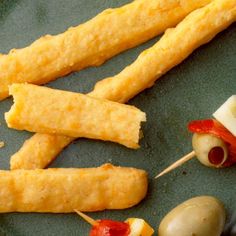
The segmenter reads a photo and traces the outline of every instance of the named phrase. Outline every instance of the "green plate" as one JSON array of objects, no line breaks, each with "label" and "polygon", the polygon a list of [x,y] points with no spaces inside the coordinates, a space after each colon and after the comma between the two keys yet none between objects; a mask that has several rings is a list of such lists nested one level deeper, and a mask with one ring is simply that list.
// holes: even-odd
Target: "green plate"
[{"label": "green plate", "polygon": [[[150,183],[148,195],[144,201],[136,207],[127,210],[117,211],[106,211],[88,214],[95,218],[109,218],[117,220],[124,220],[129,217],[140,217],[145,219],[156,229],[164,215],[171,209],[186,199],[199,195],[212,195],[221,199],[225,204],[229,216],[236,208],[235,193],[236,167],[218,170],[207,168],[200,164],[197,160],[193,160],[169,174],[157,180],[153,179],[156,174],[183,155],[191,151],[191,135],[186,128],[187,123],[194,119],[210,118],[212,113],[230,96],[236,93],[236,25],[234,24],[216,37],[213,41],[197,50],[186,60],[157,81],[154,87],[145,91],[129,102],[147,113],[147,122],[143,127],[145,137],[141,140],[141,148],[137,150],[132,150],[113,143],[81,139],[75,142],[63,151],[50,167],[89,167],[98,166],[108,161],[115,165],[130,166],[144,169],[149,172]],[[5,54],[12,48],[24,47],[39,37],[46,34],[56,34],[87,20],[104,9],[110,7],[116,7],[129,2],[128,0],[32,0],[1,0],[0,5],[0,51]],[[29,214],[13,213],[0,215],[0,235],[14,236],[71,235],[88,235],[90,226],[74,214]],[[159,39],[157,38],[119,55],[97,68],[89,68],[78,73],[74,73],[47,85],[51,87],[85,93],[92,89],[96,81],[115,74],[134,61],[140,52],[154,44]],[[8,169],[10,156],[18,150],[26,139],[30,137],[30,133],[11,130],[6,127],[4,119],[4,112],[8,111],[13,102],[10,98],[0,103],[0,140],[5,141],[6,145],[0,152],[0,165],[2,169]]]}]

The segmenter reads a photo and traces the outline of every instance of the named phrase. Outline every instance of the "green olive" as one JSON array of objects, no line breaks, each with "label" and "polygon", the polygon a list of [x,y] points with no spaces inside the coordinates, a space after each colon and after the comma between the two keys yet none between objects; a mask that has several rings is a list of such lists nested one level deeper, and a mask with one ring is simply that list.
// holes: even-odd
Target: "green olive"
[{"label": "green olive", "polygon": [[160,224],[158,232],[158,236],[220,236],[224,228],[226,215],[224,207],[222,203],[217,199],[213,197],[209,196],[201,196],[190,199],[179,205],[167,214],[163,219]]},{"label": "green olive", "polygon": [[228,156],[228,150],[227,146],[223,140],[213,135],[209,134],[202,134],[194,133],[192,140],[192,145],[198,159],[201,163],[209,167],[213,167],[217,168],[222,167],[223,163],[227,160]]}]

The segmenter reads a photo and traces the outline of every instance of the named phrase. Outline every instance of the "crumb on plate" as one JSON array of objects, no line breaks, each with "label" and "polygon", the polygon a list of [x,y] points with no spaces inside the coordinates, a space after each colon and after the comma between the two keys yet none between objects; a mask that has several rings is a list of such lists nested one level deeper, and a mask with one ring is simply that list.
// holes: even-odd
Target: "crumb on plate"
[{"label": "crumb on plate", "polygon": [[2,141],[0,141],[0,148],[3,148],[5,145],[6,144]]}]

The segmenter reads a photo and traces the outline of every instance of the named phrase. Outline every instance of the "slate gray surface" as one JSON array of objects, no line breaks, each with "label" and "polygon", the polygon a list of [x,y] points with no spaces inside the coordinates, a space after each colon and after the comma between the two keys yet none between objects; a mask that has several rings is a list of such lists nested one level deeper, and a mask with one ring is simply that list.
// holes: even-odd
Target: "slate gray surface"
[{"label": "slate gray surface", "polygon": [[[65,149],[53,163],[50,167],[89,167],[98,166],[106,162],[110,162],[116,165],[129,166],[145,169],[149,174],[150,181],[149,194],[143,202],[133,209],[118,211],[108,211],[88,214],[95,218],[110,218],[116,220],[124,220],[129,217],[139,217],[144,218],[156,229],[163,216],[172,208],[188,198],[206,194],[216,196],[224,202],[229,216],[236,207],[235,188],[236,171],[235,167],[220,170],[210,169],[203,166],[196,160],[191,161],[180,168],[158,180],[152,178],[164,168],[177,159],[191,150],[191,135],[186,128],[187,123],[194,119],[210,118],[212,113],[230,96],[236,93],[236,25],[234,24],[218,35],[213,41],[194,52],[188,59],[161,78],[154,87],[143,92],[129,102],[147,113],[147,122],[143,127],[144,137],[141,142],[141,148],[136,151],[128,149],[117,144],[103,142],[84,139],[80,139]],[[0,5],[0,53],[6,53],[12,48],[24,47],[42,35],[47,34],[56,34],[87,20],[104,9],[110,7],[116,7],[128,2],[128,0],[33,0],[1,0]],[[74,214],[27,214],[13,213],[13,214],[0,214],[0,235],[14,236],[45,235],[87,235],[90,227]],[[51,87],[83,93],[90,91],[97,80],[114,75],[132,62],[140,52],[154,44],[159,39],[157,38],[136,48],[132,49],[113,58],[100,67],[96,68],[89,68],[78,73],[74,73],[47,85]],[[4,119],[4,112],[8,111],[13,102],[10,98],[0,103],[0,139],[7,144],[0,152],[0,169],[9,169],[9,157],[18,150],[26,138],[30,137],[31,133],[10,130],[6,127]]]}]

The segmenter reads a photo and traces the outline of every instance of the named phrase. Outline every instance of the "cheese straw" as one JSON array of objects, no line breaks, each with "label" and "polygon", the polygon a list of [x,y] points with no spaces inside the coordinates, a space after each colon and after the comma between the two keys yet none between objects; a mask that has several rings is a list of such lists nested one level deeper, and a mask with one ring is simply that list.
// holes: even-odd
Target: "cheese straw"
[{"label": "cheese straw", "polygon": [[106,60],[119,53],[146,41],[159,34],[169,27],[173,27],[185,17],[190,12],[195,9],[204,6],[212,0],[180,0],[136,0],[131,3],[115,9],[108,9],[87,22],[76,27],[72,27],[65,32],[55,36],[47,35],[37,40],[28,47],[21,49],[12,49],[8,55],[0,55],[0,100],[9,96],[8,85],[15,83],[22,83],[26,82],[36,84],[43,84],[65,75],[73,71],[78,71],[89,66],[97,66],[101,64]]},{"label": "cheese straw", "polygon": [[98,211],[106,209],[123,209],[131,207],[139,203],[146,195],[148,186],[147,175],[145,171],[133,168],[117,167],[107,164],[97,168],[88,168],[80,169],[70,168],[62,169],[28,170],[0,171],[0,213],[11,212],[40,212],[65,213],[74,212],[74,208],[80,211]]},{"label": "cheese straw", "polygon": [[9,112],[5,113],[5,117],[8,127],[20,130],[25,130],[33,132],[65,135],[71,137],[83,137],[116,142],[131,148],[138,148],[141,122],[146,120],[146,115],[138,109],[133,106],[117,103],[103,99],[93,98],[87,95],[65,91],[48,88],[31,84],[12,84],[9,90],[14,99],[14,103]]},{"label": "cheese straw", "polygon": [[[105,79],[97,83],[93,91],[89,95],[94,97],[103,98],[118,102],[124,103],[145,89],[152,86],[154,82],[169,70],[180,63],[192,53],[195,49],[208,42],[223,30],[236,20],[236,0],[215,0],[206,6],[191,13],[180,23],[174,29],[168,29],[162,38],[152,47],[141,54],[134,63],[127,67],[117,75],[113,77]],[[66,137],[62,137],[50,136],[42,134],[37,134],[27,141],[19,151],[11,157],[11,169],[22,168],[29,169],[38,167],[43,168],[49,164],[62,149],[61,141],[66,146],[73,140]],[[41,142],[40,151],[34,152],[34,146]],[[51,143],[46,143],[48,138]],[[50,152],[52,148],[55,152]]]}]

